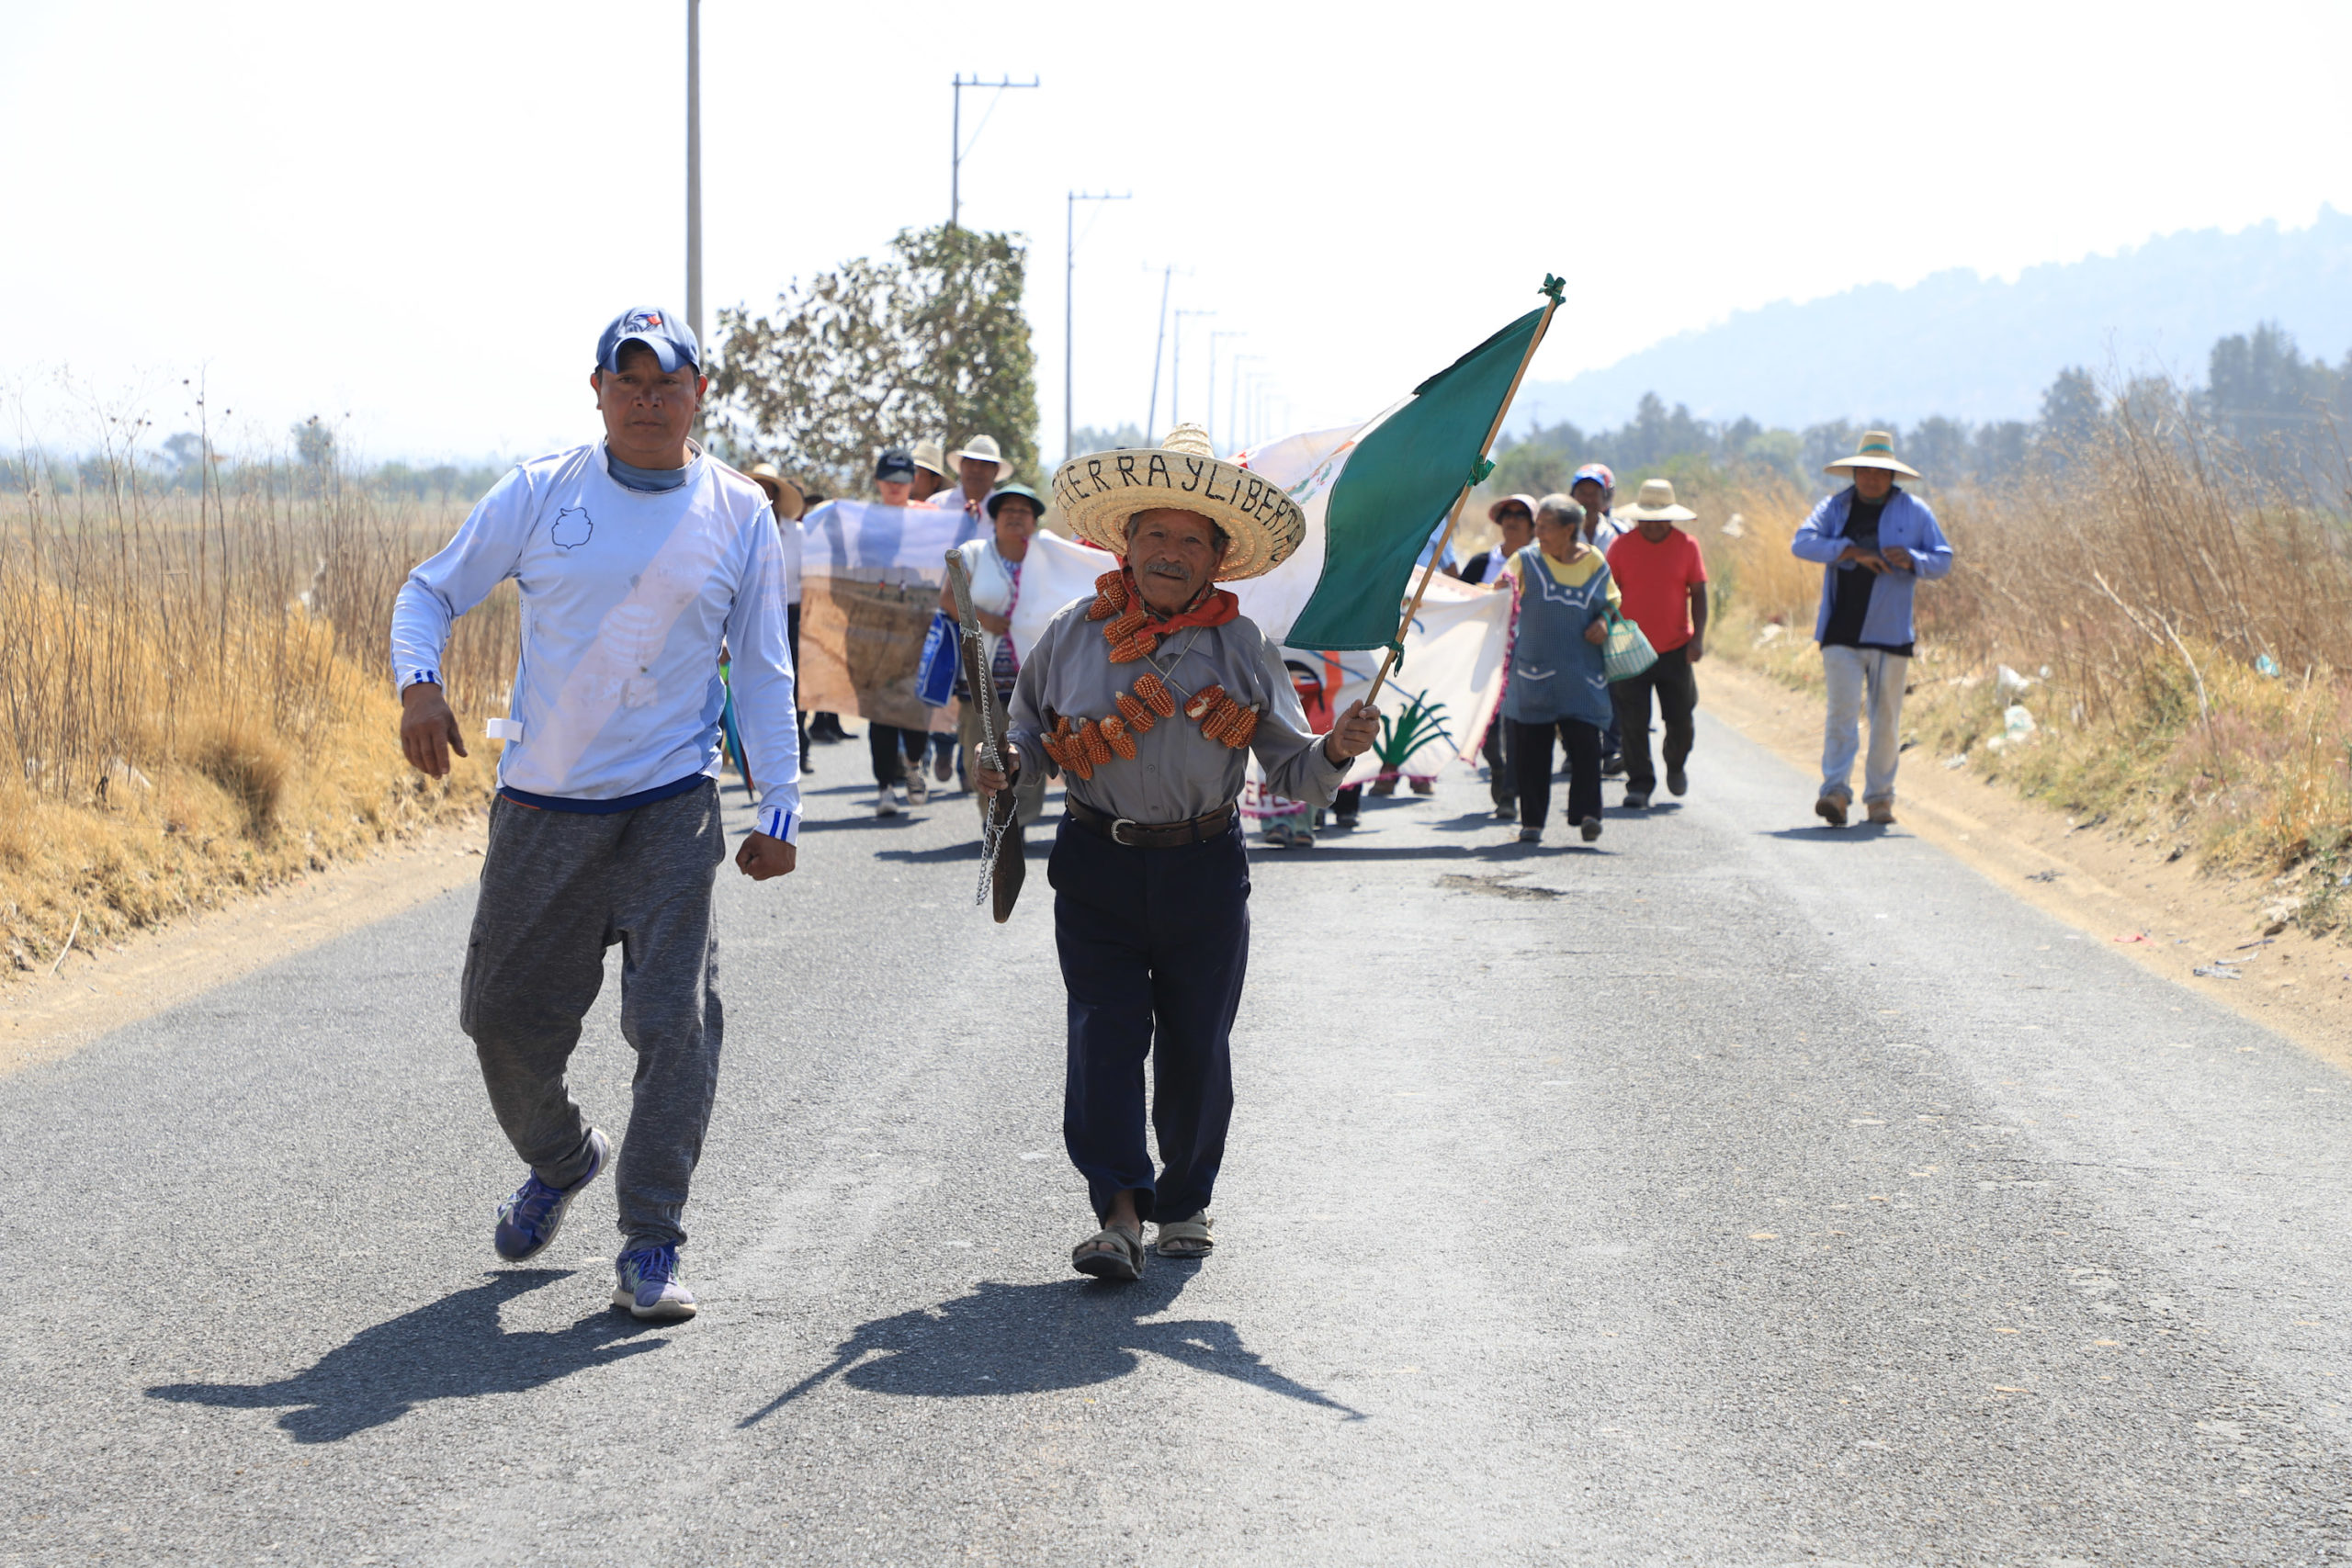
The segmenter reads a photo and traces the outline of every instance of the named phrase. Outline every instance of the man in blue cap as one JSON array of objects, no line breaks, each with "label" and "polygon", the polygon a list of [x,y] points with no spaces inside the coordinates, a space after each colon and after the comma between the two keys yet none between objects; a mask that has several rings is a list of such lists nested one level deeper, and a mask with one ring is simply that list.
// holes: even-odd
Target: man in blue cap
[{"label": "man in blue cap", "polygon": [[630,309],[604,329],[590,381],[605,427],[605,439],[518,465],[480,502],[448,546],[412,572],[394,605],[390,653],[403,704],[402,748],[414,767],[440,778],[467,749],[438,673],[451,623],[510,578],[521,588],[523,643],[507,716],[488,720],[487,734],[504,742],[460,998],[460,1025],[474,1041],[493,1111],[530,1174],[498,1211],[494,1249],[517,1263],[546,1250],[574,1198],[607,1164],[612,1145],[571,1099],[564,1071],[603,980],[605,950],[623,947],[621,1031],[638,1055],[632,1109],[616,1175],[621,1248],[613,1303],[641,1318],[689,1318],[697,1306],[678,1275],[683,1211],[713,1105],[721,1041],[711,893],[725,843],[718,790],[722,645],[729,656],[741,738],[762,792],[755,826],[734,857],[740,872],[760,881],[793,871],[799,816],[797,746],[782,552],[765,494],[688,439],[707,386],[694,333],[666,310]]}]

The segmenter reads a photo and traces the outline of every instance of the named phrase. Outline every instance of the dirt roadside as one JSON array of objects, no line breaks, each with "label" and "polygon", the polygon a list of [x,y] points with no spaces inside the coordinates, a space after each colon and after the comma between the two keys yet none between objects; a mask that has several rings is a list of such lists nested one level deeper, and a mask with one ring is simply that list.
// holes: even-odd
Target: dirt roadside
[{"label": "dirt roadside", "polygon": [[[2273,895],[2265,879],[2203,873],[2163,846],[2143,846],[2073,822],[2062,813],[1914,751],[1905,755],[1898,784],[1897,827],[1938,845],[2013,894],[2163,976],[2212,998],[2346,1069],[2352,1069],[2352,948],[2333,938],[2313,939],[2290,927],[2269,936],[2260,909]],[[1705,705],[1715,716],[1815,777],[1821,746],[1820,699],[1719,659],[1700,666]],[[1791,818],[1811,819],[1810,797],[1791,802]],[[2198,976],[2219,962],[2237,977]]]},{"label": "dirt roadside", "polygon": [[488,825],[486,815],[457,826],[436,829],[363,860],[336,864],[281,887],[90,952],[76,944],[53,977],[45,976],[0,987],[0,1077],[68,1054],[109,1032],[153,1015],[227,982],[476,879]]}]

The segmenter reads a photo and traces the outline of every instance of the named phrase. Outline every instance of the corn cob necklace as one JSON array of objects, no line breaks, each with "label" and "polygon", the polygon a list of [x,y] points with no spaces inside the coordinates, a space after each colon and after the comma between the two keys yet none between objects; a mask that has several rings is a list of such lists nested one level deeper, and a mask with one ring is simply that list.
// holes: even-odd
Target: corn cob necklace
[{"label": "corn cob necklace", "polygon": [[[1206,606],[1155,624],[1126,569],[1105,573],[1096,580],[1097,594],[1086,618],[1103,623],[1112,663],[1146,662],[1152,666],[1138,675],[1130,692],[1116,696],[1117,713],[1073,724],[1069,715],[1057,716],[1053,731],[1043,739],[1044,750],[1061,767],[1083,781],[1114,759],[1133,760],[1136,754],[1135,736],[1148,731],[1159,719],[1174,716],[1179,705],[1155,655],[1162,638],[1176,630],[1224,624],[1238,615],[1238,603],[1224,590]],[[1203,734],[1236,750],[1249,746],[1260,718],[1260,709],[1237,703],[1218,683],[1191,694],[1182,705],[1184,717],[1200,725]],[[1179,649],[1168,666],[1171,669],[1185,649]]]}]

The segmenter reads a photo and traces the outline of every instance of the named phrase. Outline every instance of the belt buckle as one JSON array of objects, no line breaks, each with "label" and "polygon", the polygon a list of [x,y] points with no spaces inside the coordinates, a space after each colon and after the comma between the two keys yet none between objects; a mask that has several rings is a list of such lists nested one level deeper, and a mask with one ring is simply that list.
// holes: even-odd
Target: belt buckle
[{"label": "belt buckle", "polygon": [[1126,847],[1142,847],[1138,844],[1123,837],[1120,829],[1138,828],[1142,825],[1124,817],[1113,818],[1109,836],[1114,843]]}]

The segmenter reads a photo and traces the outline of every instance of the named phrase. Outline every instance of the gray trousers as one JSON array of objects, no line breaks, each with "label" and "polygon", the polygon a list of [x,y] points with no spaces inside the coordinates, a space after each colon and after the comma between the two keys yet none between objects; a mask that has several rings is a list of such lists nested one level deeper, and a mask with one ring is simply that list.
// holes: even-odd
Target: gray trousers
[{"label": "gray trousers", "polygon": [[1826,689],[1822,795],[1841,795],[1851,800],[1850,777],[1860,746],[1859,729],[1860,717],[1867,713],[1869,731],[1863,796],[1865,803],[1893,803],[1899,762],[1901,718],[1907,680],[1907,658],[1883,650],[1825,645],[1822,649]]},{"label": "gray trousers", "polygon": [[519,1155],[550,1185],[570,1186],[589,1166],[588,1122],[567,1089],[566,1067],[603,981],[605,949],[623,947],[621,1030],[637,1055],[632,1110],[616,1172],[620,1229],[633,1246],[682,1243],[681,1216],[713,1106],[722,1035],[712,908],[713,878],[726,850],[718,788],[708,780],[679,795],[622,812],[596,815],[535,809],[501,797],[493,805],[477,909],[461,987],[460,1025],[474,1042],[494,1113]]}]

